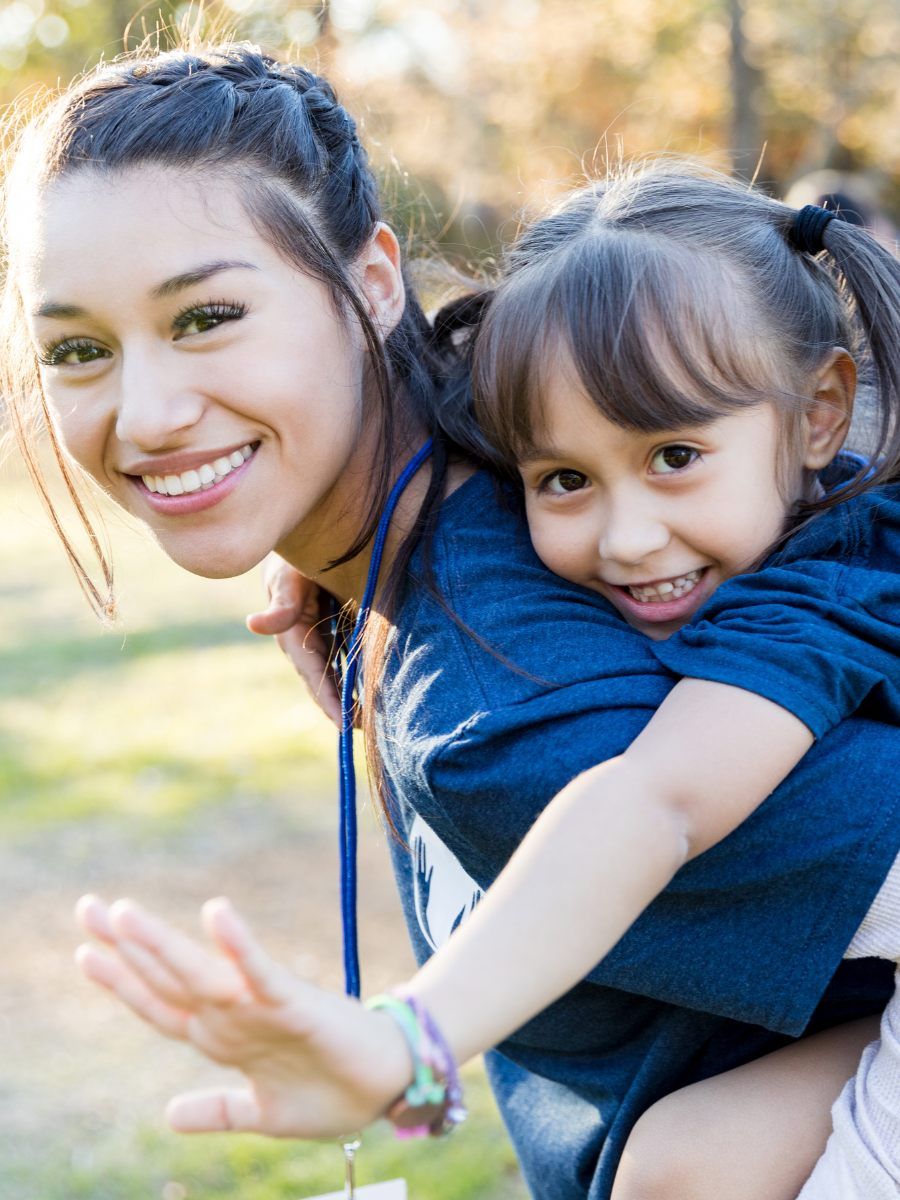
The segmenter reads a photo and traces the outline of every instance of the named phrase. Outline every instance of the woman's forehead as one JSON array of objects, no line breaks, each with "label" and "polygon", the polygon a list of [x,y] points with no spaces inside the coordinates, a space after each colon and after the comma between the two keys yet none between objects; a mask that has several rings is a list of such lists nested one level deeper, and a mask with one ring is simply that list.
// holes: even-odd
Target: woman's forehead
[{"label": "woman's forehead", "polygon": [[191,270],[191,265],[226,260],[265,262],[276,255],[248,217],[237,184],[225,176],[215,179],[151,165],[113,172],[79,168],[44,186],[34,199],[29,220],[24,213],[14,217],[16,256],[23,288],[42,302],[61,302],[102,284],[115,285],[126,277],[151,289],[171,277]]}]

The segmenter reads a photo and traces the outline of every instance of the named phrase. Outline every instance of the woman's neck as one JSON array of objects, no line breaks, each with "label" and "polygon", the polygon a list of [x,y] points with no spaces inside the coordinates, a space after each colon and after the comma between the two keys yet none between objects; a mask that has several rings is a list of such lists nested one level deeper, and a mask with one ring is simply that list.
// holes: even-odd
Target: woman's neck
[{"label": "woman's neck", "polygon": [[[369,496],[369,479],[355,479],[350,471],[348,477],[314,516],[276,547],[278,553],[306,577],[313,580],[343,603],[358,604],[364,592],[371,560],[373,539],[353,558],[329,570],[328,563],[341,556],[357,537],[367,515],[366,506]],[[380,571],[382,581],[388,574],[398,552],[416,523],[431,479],[431,462],[427,459],[405,487],[397,502],[386,537]],[[445,497],[462,484],[474,471],[473,467],[456,463],[448,469],[444,492]],[[424,441],[424,435],[418,442],[396,455],[394,474],[395,480]]]}]

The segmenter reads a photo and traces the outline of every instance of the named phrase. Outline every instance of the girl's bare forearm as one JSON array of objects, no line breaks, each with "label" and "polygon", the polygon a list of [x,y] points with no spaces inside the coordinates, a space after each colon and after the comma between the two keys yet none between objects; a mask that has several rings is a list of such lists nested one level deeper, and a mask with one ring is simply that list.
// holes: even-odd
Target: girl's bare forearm
[{"label": "girl's bare forearm", "polygon": [[808,750],[813,737],[796,717],[766,699],[730,686],[686,679],[675,688],[650,723],[625,754],[581,773],[549,803],[473,915],[415,976],[411,987],[437,1019],[460,1061],[497,1044],[580,981],[612,948],[686,861],[722,839],[755,810]]}]

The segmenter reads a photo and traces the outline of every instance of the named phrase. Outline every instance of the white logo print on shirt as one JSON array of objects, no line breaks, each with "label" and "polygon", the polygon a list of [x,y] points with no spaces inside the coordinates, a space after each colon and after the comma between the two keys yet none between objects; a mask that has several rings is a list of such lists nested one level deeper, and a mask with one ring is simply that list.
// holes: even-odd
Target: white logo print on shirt
[{"label": "white logo print on shirt", "polygon": [[433,951],[440,947],[474,910],[483,895],[482,890],[461,865],[454,855],[422,818],[417,814],[410,829],[409,841],[413,864],[415,910],[422,934]]}]

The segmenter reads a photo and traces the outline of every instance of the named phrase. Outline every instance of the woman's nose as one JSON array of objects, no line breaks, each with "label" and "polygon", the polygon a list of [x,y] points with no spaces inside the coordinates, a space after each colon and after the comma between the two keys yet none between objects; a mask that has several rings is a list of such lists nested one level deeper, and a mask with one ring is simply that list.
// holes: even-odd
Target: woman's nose
[{"label": "woman's nose", "polygon": [[599,554],[603,561],[629,566],[640,566],[656,553],[665,548],[670,539],[670,529],[654,508],[645,506],[634,500],[626,500],[614,506],[609,506],[606,512],[598,543]]},{"label": "woman's nose", "polygon": [[168,449],[178,445],[181,435],[198,423],[204,408],[203,396],[174,373],[165,371],[147,355],[124,363],[120,379],[116,432],[118,439],[146,452]]}]

